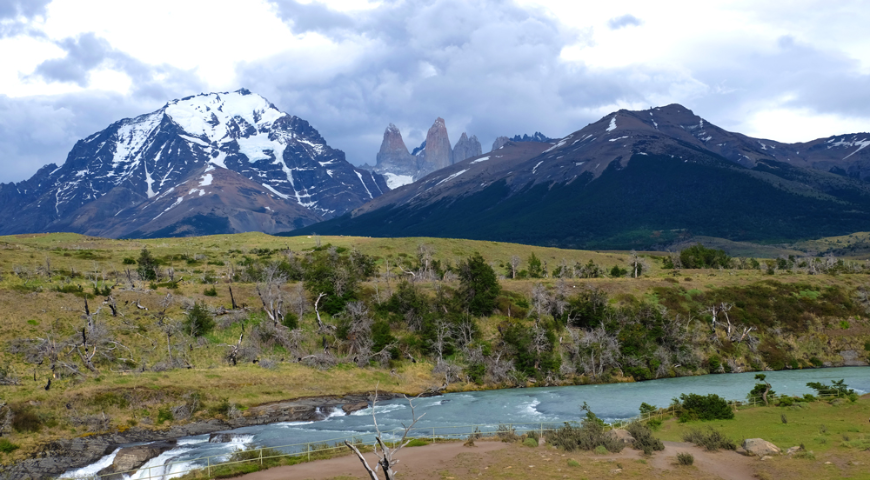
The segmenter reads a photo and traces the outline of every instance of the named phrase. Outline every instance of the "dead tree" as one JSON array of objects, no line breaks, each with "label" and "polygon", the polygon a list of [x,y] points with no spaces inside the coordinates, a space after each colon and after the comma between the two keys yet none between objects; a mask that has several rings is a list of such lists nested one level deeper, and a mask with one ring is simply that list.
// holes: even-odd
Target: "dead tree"
[{"label": "dead tree", "polygon": [[230,298],[231,298],[231,306],[232,310],[238,310],[239,307],[236,303],[231,286],[228,286]]},{"label": "dead tree", "polygon": [[521,260],[519,256],[515,255],[513,255],[510,260],[511,275],[512,279],[516,279],[517,270],[520,264]]},{"label": "dead tree", "polygon": [[242,332],[239,337],[238,342],[234,345],[224,344],[220,346],[230,347],[230,349],[226,357],[229,362],[232,362],[233,366],[236,366],[238,361],[242,341],[244,336],[244,332]]},{"label": "dead tree", "polygon": [[322,321],[321,316],[319,310],[319,303],[321,299],[327,296],[325,293],[320,293],[317,298],[314,304],[314,309],[316,314],[316,318],[318,326],[318,333],[333,331],[333,333],[336,329],[336,326],[326,324]]},{"label": "dead tree", "polygon": [[374,469],[371,468],[365,458],[356,446],[347,441],[345,443],[357,456],[363,465],[372,480],[380,480],[377,473],[379,468],[383,473],[385,480],[395,480],[397,472],[392,468],[400,461],[394,458],[399,451],[410,443],[409,434],[414,426],[425,413],[419,417],[416,416],[412,400],[406,396],[411,408],[412,420],[410,424],[406,426],[401,439],[395,447],[389,447],[382,439],[382,435],[378,426],[375,412],[376,408],[377,394],[377,388],[372,404],[372,414],[376,431],[376,439],[374,445],[374,453],[379,458]]}]

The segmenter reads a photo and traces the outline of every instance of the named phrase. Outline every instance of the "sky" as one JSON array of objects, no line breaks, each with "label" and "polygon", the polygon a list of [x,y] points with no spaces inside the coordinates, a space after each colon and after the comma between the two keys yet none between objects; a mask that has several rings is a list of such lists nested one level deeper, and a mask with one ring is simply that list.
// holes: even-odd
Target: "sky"
[{"label": "sky", "polygon": [[497,136],[541,132],[553,138],[565,136],[617,109],[643,109],[677,102],[724,129],[785,142],[807,141],[840,133],[870,132],[870,5],[862,1],[638,1],[574,2],[543,0],[247,0],[243,3],[218,0],[0,0],[0,182],[22,182],[47,163],[63,164],[75,142],[119,120],[157,110],[170,100],[200,93],[248,89],[267,98],[281,110],[309,121],[333,147],[345,151],[351,164],[373,163],[388,123],[398,125],[410,150],[421,142],[437,116],[444,117],[453,143],[463,132],[478,136],[486,152]]}]

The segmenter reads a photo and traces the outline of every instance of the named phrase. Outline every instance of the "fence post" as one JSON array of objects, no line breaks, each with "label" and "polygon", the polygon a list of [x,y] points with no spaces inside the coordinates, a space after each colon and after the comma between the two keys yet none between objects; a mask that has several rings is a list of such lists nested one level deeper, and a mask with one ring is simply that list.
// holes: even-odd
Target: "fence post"
[{"label": "fence post", "polygon": [[307,458],[309,462],[310,460],[310,454],[311,452],[310,447],[310,443],[311,442],[307,443]]},{"label": "fence post", "polygon": [[435,430],[434,426],[432,429],[432,435],[433,443],[436,443]]},{"label": "fence post", "polygon": [[539,440],[543,437],[543,423],[541,423],[540,427],[540,431]]},{"label": "fence post", "polygon": [[263,454],[262,447],[259,451],[259,455],[260,463],[261,467],[263,464]]},{"label": "fence post", "polygon": [[210,457],[207,458],[208,465],[207,470],[209,478],[211,474],[210,465]]}]

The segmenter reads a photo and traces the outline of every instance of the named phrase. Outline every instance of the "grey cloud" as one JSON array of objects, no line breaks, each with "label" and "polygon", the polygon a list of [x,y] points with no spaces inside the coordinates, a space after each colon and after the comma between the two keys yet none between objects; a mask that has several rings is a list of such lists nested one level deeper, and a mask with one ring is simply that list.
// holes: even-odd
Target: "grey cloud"
[{"label": "grey cloud", "polygon": [[30,36],[39,37],[45,36],[42,32],[28,25],[26,21],[37,16],[44,15],[45,11],[45,7],[49,4],[51,0],[0,0],[0,38],[15,36],[25,34]]},{"label": "grey cloud", "polygon": [[[318,72],[305,52],[285,53],[266,60],[240,65],[239,83],[266,96],[284,110],[311,121],[335,147],[345,150],[353,163],[373,162],[385,126],[392,121],[401,127],[408,146],[417,146],[436,117],[445,117],[452,142],[464,131],[478,136],[483,144],[490,144],[496,136],[541,131],[553,136],[569,133],[566,129],[593,119],[586,108],[606,104],[626,94],[608,86],[609,80],[590,75],[584,67],[576,67],[559,60],[564,45],[585,41],[587,33],[567,29],[555,19],[540,12],[526,10],[508,2],[483,0],[467,1],[441,0],[433,2],[416,1],[389,3],[370,11],[346,15],[330,11],[331,23],[316,31],[344,44],[361,43],[365,46],[362,55],[336,71]],[[566,101],[566,95],[578,90],[609,91],[610,95],[592,99],[583,108]],[[281,17],[298,32],[295,2],[278,2]]]},{"label": "grey cloud", "polygon": [[11,98],[0,94],[0,182],[20,181],[30,177],[42,166],[49,163],[62,164],[76,141],[105,128],[112,123],[122,118],[131,117],[160,108],[166,101],[146,100],[136,100],[116,93],[100,92],[88,92],[55,96]]},{"label": "grey cloud", "polygon": [[45,8],[52,0],[0,0],[0,20],[13,19],[20,17],[31,18],[45,13]]},{"label": "grey cloud", "polygon": [[709,86],[724,85],[728,88],[719,89],[711,87],[708,93],[695,99],[694,104],[706,111],[708,116],[715,115],[721,118],[720,125],[727,128],[736,128],[740,126],[746,113],[757,109],[758,105],[769,104],[785,97],[784,107],[803,108],[819,114],[831,114],[866,119],[870,131],[870,75],[862,73],[858,62],[837,52],[823,51],[811,45],[798,42],[793,37],[784,36],[776,42],[777,49],[759,51],[754,45],[734,46],[727,51],[719,52],[717,56],[720,60],[715,66],[696,69],[694,77]]},{"label": "grey cloud", "polygon": [[627,14],[622,16],[613,18],[608,21],[608,26],[611,30],[615,30],[630,26],[640,26],[642,23],[642,21],[630,14]]},{"label": "grey cloud", "polygon": [[148,65],[112,47],[108,42],[89,31],[74,38],[68,38],[56,43],[67,53],[65,57],[46,60],[36,67],[32,76],[41,78],[48,82],[64,82],[73,83],[86,88],[90,82],[90,72],[101,67],[111,68],[125,73],[131,78],[133,86],[132,96],[165,100],[172,99],[168,95],[200,88],[203,82],[191,71],[187,71],[164,65]]}]

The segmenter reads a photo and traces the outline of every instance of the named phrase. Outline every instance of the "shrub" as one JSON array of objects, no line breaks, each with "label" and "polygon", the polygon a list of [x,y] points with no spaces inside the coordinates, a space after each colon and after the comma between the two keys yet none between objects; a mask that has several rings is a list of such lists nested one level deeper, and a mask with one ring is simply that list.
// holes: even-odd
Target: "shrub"
[{"label": "shrub", "polygon": [[203,293],[206,296],[212,297],[216,297],[218,294],[216,289],[213,285],[211,288],[206,288]]},{"label": "shrub", "polygon": [[605,435],[603,422],[583,404],[586,411],[586,417],[579,425],[566,422],[563,427],[555,430],[548,436],[548,442],[567,451],[583,450],[588,451],[602,449],[615,453],[620,452],[624,446],[622,442],[616,439]]},{"label": "shrub", "polygon": [[0,438],[0,452],[6,453],[10,453],[20,448],[19,445],[15,444],[4,438]]},{"label": "shrub", "polygon": [[659,451],[664,450],[664,446],[661,440],[658,439],[653,436],[651,430],[646,426],[640,423],[632,423],[627,427],[627,431],[633,436],[635,440],[633,446],[637,450],[642,450],[646,455],[650,455],[655,451]]},{"label": "shrub", "polygon": [[127,257],[123,259],[122,263],[125,265],[132,265],[136,264],[136,260],[132,258]]},{"label": "shrub", "polygon": [[794,405],[794,399],[791,397],[782,397],[778,399],[777,405],[781,407],[788,407]]},{"label": "shrub", "polygon": [[520,437],[515,433],[515,430],[512,426],[501,424],[497,427],[496,436],[503,442],[509,443],[518,441]]},{"label": "shrub", "polygon": [[691,429],[683,435],[683,440],[705,448],[707,451],[716,451],[719,449],[736,450],[737,446],[734,442],[723,435],[717,430],[710,428],[707,433],[695,429]]},{"label": "shrub", "polygon": [[785,414],[781,414],[781,420],[783,424],[787,424],[788,422],[787,418]]},{"label": "shrub", "polygon": [[651,414],[657,410],[657,407],[644,402],[640,405],[639,410],[642,415],[644,415]]},{"label": "shrub", "polygon": [[538,443],[536,439],[534,438],[527,438],[523,441],[523,445],[527,447],[538,447]]},{"label": "shrub", "polygon": [[187,318],[184,323],[185,330],[193,336],[202,336],[214,330],[215,322],[206,305],[202,303],[197,302],[190,311],[187,312]]},{"label": "shrub", "polygon": [[734,419],[734,414],[727,402],[727,401],[715,394],[710,394],[705,396],[694,394],[681,394],[680,398],[682,410],[679,417],[680,421],[684,422],[692,420],[701,420]]},{"label": "shrub", "polygon": [[681,452],[677,454],[677,461],[679,465],[686,466],[691,466],[694,462],[694,458],[692,454],[685,452]]},{"label": "shrub", "polygon": [[161,424],[166,421],[170,421],[170,422],[174,420],[174,416],[170,408],[166,407],[162,408],[159,408],[157,418],[156,424]]},{"label": "shrub", "polygon": [[580,463],[573,459],[569,459],[567,462],[568,466],[573,467],[579,467],[580,465]]},{"label": "shrub", "polygon": [[607,454],[608,453],[608,449],[602,445],[600,445],[595,447],[594,452],[595,453],[601,455]]},{"label": "shrub", "polygon": [[408,442],[406,446],[409,447],[416,447],[429,445],[430,442],[427,441],[422,439],[416,438],[415,438]]},{"label": "shrub", "polygon": [[34,413],[31,407],[27,406],[19,409],[13,407],[13,415],[12,426],[15,431],[23,433],[26,432],[39,432],[42,427],[42,423],[38,415]]},{"label": "shrub", "polygon": [[651,430],[655,431],[659,429],[662,425],[663,423],[661,419],[656,418],[652,418],[646,422],[647,427]]},{"label": "shrub", "polygon": [[699,243],[680,252],[680,260],[684,268],[692,269],[705,268],[729,267],[731,263],[731,258],[722,250],[707,248]]},{"label": "shrub", "polygon": [[850,394],[854,393],[854,390],[848,388],[843,379],[836,381],[832,381],[830,385],[826,385],[819,382],[810,382],[805,385],[817,391],[817,395],[828,395],[847,396]]}]

